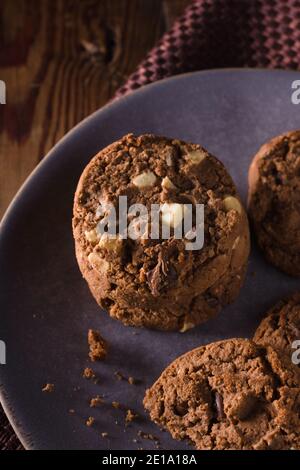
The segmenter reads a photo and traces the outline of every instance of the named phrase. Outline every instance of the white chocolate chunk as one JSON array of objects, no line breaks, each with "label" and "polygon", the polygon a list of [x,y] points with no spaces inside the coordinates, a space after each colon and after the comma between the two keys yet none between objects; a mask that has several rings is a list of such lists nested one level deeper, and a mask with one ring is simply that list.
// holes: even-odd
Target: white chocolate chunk
[{"label": "white chocolate chunk", "polygon": [[163,178],[161,185],[163,189],[175,189],[173,190],[177,189],[175,185],[172,182],[168,176],[167,176]]},{"label": "white chocolate chunk", "polygon": [[172,165],[173,167],[173,161],[172,156],[171,154],[167,154],[165,159],[166,161],[167,166],[171,167]]},{"label": "white chocolate chunk", "polygon": [[109,251],[117,253],[117,254],[121,252],[123,245],[123,240],[118,234],[114,237],[105,233],[101,237],[99,244],[98,243],[99,248],[103,248]]},{"label": "white chocolate chunk", "polygon": [[184,217],[185,211],[185,205],[183,204],[175,203],[167,204],[169,203],[164,203],[161,208],[162,218],[162,223],[169,226],[174,228],[181,224]]},{"label": "white chocolate chunk", "polygon": [[99,237],[97,232],[96,229],[93,229],[89,231],[85,231],[85,237],[88,242],[95,244],[99,241]]},{"label": "white chocolate chunk", "polygon": [[242,213],[242,208],[241,204],[237,198],[233,196],[228,196],[223,200],[225,211],[227,212],[231,210],[235,210],[236,211],[240,214]]},{"label": "white chocolate chunk", "polygon": [[182,327],[179,331],[182,333],[183,333],[195,327],[195,324],[189,321],[185,321]]},{"label": "white chocolate chunk", "polygon": [[204,150],[198,149],[199,150],[192,151],[188,153],[186,157],[188,161],[189,161],[194,164],[198,164],[200,163],[206,158],[207,154]]},{"label": "white chocolate chunk", "polygon": [[136,187],[141,188],[149,187],[153,186],[156,180],[156,177],[154,173],[150,171],[148,171],[138,175],[132,179],[132,182]]},{"label": "white chocolate chunk", "polygon": [[109,214],[114,206],[113,205],[107,198],[103,197],[102,197],[100,198],[99,199],[99,205],[96,211],[96,218],[98,219],[102,217],[106,214]]},{"label": "white chocolate chunk", "polygon": [[109,263],[104,259],[100,257],[97,253],[93,252],[88,255],[88,260],[91,266],[99,272],[104,273],[106,273],[109,267]]},{"label": "white chocolate chunk", "polygon": [[134,240],[142,239],[143,238],[147,239],[149,234],[148,220],[148,216],[144,217],[140,216],[138,217],[134,217],[130,222],[128,229],[129,237],[133,239]]}]

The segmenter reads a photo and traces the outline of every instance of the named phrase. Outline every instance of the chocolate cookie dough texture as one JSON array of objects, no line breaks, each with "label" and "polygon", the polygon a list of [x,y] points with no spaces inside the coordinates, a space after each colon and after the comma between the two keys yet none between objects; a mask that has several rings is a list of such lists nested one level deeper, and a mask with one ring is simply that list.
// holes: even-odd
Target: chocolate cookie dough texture
[{"label": "chocolate cookie dough texture", "polygon": [[[293,355],[298,347],[296,348],[293,346],[295,341],[300,341],[300,293],[297,293],[284,300],[279,301],[274,307],[270,309],[265,317],[261,322],[256,331],[253,340],[257,343],[263,345],[270,345],[281,353],[287,355],[288,359],[292,362]],[[300,354],[297,353],[296,359],[300,358]]]},{"label": "chocolate cookie dough texture", "polygon": [[272,348],[258,346],[251,341],[243,339],[232,339],[210,344],[191,351],[175,360],[161,375],[151,388],[146,393],[144,405],[150,414],[151,419],[163,428],[168,430],[174,439],[187,439],[199,450],[229,450],[300,449],[300,371]]},{"label": "chocolate cookie dough texture", "polygon": [[249,171],[249,215],[252,221],[258,243],[268,260],[277,267],[293,276],[300,276],[300,131],[292,131],[274,138],[261,147],[252,162]]},{"label": "chocolate cookie dough texture", "polygon": [[[141,326],[166,330],[186,330],[211,318],[225,305],[233,301],[237,296],[243,281],[249,252],[249,234],[247,218],[233,182],[222,163],[198,145],[151,135],[134,136],[128,135],[100,152],[93,158],[81,176],[75,196],[73,226],[78,264],[98,304],[109,312],[110,316],[121,321],[126,325]],[[187,251],[186,240],[173,238],[155,240],[145,236],[135,239],[124,239],[118,235],[113,239],[98,234],[97,225],[101,219],[98,209],[99,205],[112,204],[118,209],[119,196],[127,196],[128,206],[139,203],[145,205],[150,213],[151,204],[161,204],[161,222],[173,228],[182,221],[184,204],[205,204],[205,224],[204,245],[202,249]]]}]

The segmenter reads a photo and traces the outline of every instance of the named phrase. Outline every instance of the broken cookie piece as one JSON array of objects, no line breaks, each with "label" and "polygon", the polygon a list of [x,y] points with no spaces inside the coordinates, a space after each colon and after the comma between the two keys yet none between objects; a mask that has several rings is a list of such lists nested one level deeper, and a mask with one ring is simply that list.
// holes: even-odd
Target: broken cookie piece
[{"label": "broken cookie piece", "polygon": [[266,314],[259,325],[254,335],[253,340],[257,343],[264,346],[270,345],[280,353],[285,355],[289,361],[294,362],[300,368],[299,358],[300,356],[295,345],[299,345],[300,335],[300,293],[298,292],[290,296],[277,302]]},{"label": "broken cookie piece", "polygon": [[105,358],[107,354],[107,344],[98,331],[97,331],[90,329],[88,332],[88,342],[90,351],[89,352],[89,356],[92,362],[101,360]]},{"label": "broken cookie piece", "polygon": [[145,394],[144,405],[152,420],[161,427],[169,431],[174,439],[188,439],[198,450],[244,450],[265,449],[274,450],[295,448],[300,450],[300,422],[298,414],[300,407],[300,370],[270,346],[262,347],[247,339],[230,339],[206,345],[184,354],[167,367],[155,383]]}]

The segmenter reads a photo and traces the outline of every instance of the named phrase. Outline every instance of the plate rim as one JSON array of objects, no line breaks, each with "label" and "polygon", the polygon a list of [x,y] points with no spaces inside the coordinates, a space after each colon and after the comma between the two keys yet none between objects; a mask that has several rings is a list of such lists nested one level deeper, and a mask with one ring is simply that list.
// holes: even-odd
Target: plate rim
[{"label": "plate rim", "polygon": [[[67,143],[79,129],[82,129],[95,119],[95,117],[113,109],[121,103],[134,99],[135,96],[141,95],[151,89],[159,88],[163,84],[175,82],[179,81],[190,76],[198,76],[227,74],[231,73],[248,75],[250,73],[258,74],[262,73],[288,75],[294,75],[299,77],[300,72],[296,70],[288,70],[276,68],[257,68],[247,67],[241,68],[237,67],[227,68],[215,68],[183,73],[164,78],[155,82],[144,85],[137,89],[127,93],[123,96],[115,98],[83,119],[72,128],[61,138],[57,142],[46,154],[26,178],[12,199],[4,213],[0,223],[0,249],[2,242],[2,237],[9,220],[23,195],[34,179],[55,156],[57,148]],[[31,441],[26,434],[25,428],[15,415],[13,407],[10,403],[10,399],[6,395],[5,386],[2,382],[2,375],[0,366],[0,403],[9,422],[25,450],[37,450],[36,444]]]}]

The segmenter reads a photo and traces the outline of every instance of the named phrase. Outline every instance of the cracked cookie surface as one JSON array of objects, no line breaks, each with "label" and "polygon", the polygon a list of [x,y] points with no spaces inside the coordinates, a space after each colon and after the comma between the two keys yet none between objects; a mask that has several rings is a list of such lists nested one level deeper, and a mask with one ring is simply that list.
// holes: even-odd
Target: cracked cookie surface
[{"label": "cracked cookie surface", "polygon": [[256,343],[264,345],[269,345],[276,349],[281,353],[287,355],[290,361],[295,350],[293,346],[294,341],[300,340],[300,293],[296,293],[291,296],[278,302],[278,303],[269,310],[259,325],[254,335],[253,339]]},{"label": "cracked cookie surface", "polygon": [[[74,206],[73,229],[78,264],[97,302],[113,317],[128,325],[141,326],[166,330],[186,330],[209,319],[237,297],[244,278],[249,251],[249,233],[247,217],[239,199],[234,183],[221,162],[198,145],[151,135],[134,136],[130,134],[101,151],[93,158],[81,176],[75,196]],[[181,220],[181,209],[184,204],[204,204],[204,245],[202,249],[187,251],[185,239],[168,238],[155,240],[149,238],[123,239],[118,235],[112,241],[98,234],[97,225],[103,214],[99,215],[99,203],[105,208],[110,203],[118,212],[119,196],[127,196],[128,207],[133,204],[144,204],[150,213],[151,204],[162,204],[162,220],[172,228]]]},{"label": "cracked cookie surface", "polygon": [[152,420],[162,427],[168,430],[174,439],[187,439],[198,449],[258,449],[300,449],[300,371],[271,347],[262,347],[247,339],[230,339],[206,345],[189,352],[175,360],[161,375],[151,388],[145,394],[144,405]]},{"label": "cracked cookie surface", "polygon": [[255,156],[249,168],[249,194],[248,201],[249,215],[251,219],[258,243],[268,260],[277,267],[289,274],[295,276],[300,276],[300,151],[300,131],[292,131],[276,137],[263,145]]}]

